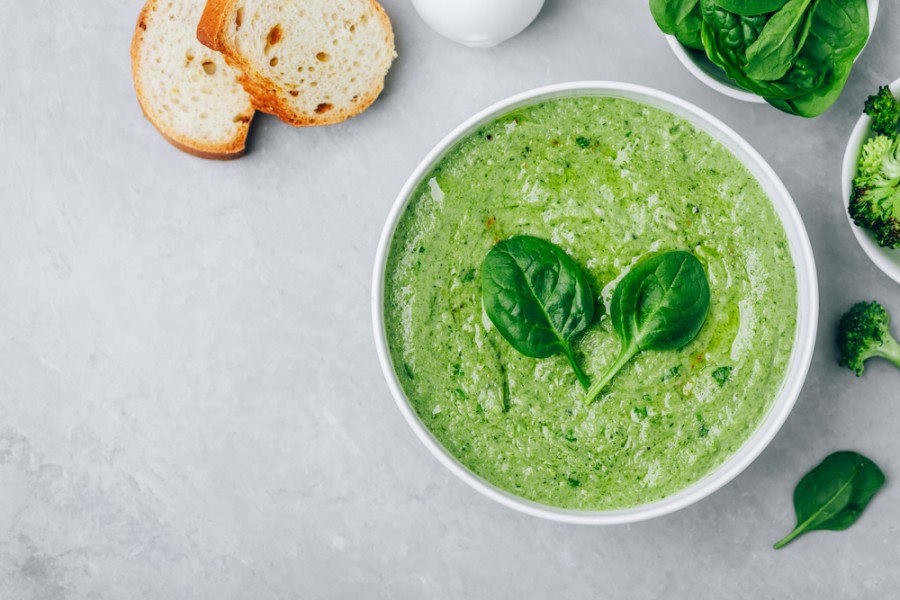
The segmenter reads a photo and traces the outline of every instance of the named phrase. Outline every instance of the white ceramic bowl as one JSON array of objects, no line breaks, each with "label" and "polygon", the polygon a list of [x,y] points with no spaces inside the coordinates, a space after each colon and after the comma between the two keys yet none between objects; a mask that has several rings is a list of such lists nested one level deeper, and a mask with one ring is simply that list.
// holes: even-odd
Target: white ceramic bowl
[{"label": "white ceramic bowl", "polygon": [[531,24],[540,12],[544,4],[544,0],[411,0],[420,16],[430,27],[445,37],[458,43],[475,48],[486,48],[495,46],[519,34]]},{"label": "white ceramic bowl", "polygon": [[[844,211],[856,239],[860,246],[875,265],[895,281],[900,283],[900,249],[889,249],[878,245],[873,234],[869,230],[855,225],[848,211],[852,181],[856,177],[858,160],[862,146],[872,135],[870,131],[871,123],[871,117],[863,113],[858,121],[850,136],[843,160],[842,173],[842,194],[844,206]],[[900,95],[900,78],[890,86],[895,95]]]},{"label": "white ceramic bowl", "polygon": [[[712,89],[729,97],[751,103],[762,104],[766,103],[765,99],[740,87],[729,78],[722,69],[709,60],[704,52],[684,47],[674,36],[668,35],[666,37],[670,47],[677,58],[688,71],[703,83]],[[869,19],[870,40],[876,22],[879,8],[879,0],[867,0]]]},{"label": "white ceramic bowl", "polygon": [[[581,524],[620,524],[640,521],[667,514],[692,504],[714,492],[736,477],[764,450],[782,426],[793,406],[804,382],[813,353],[818,315],[818,292],[814,260],[808,237],[800,216],[787,190],[773,170],[751,146],[721,121],[689,103],[671,95],[648,88],[615,82],[575,82],[550,86],[523,93],[499,102],[465,121],[440,142],[422,161],[404,185],[390,212],[379,243],[374,269],[372,292],[372,312],[376,346],[385,378],[399,409],[414,432],[437,459],[461,479],[480,492],[506,506],[531,515],[562,522]],[[396,226],[418,184],[457,142],[483,125],[519,107],[550,99],[585,95],[609,96],[630,99],[666,110],[685,119],[720,142],[738,157],[758,179],[771,199],[784,226],[797,274],[798,296],[798,320],[794,345],[785,380],[764,421],[738,452],[707,477],[676,494],[659,501],[629,509],[605,511],[566,510],[535,503],[501,490],[468,470],[442,446],[417,417],[397,378],[388,347],[384,323],[384,281],[387,257]]]}]

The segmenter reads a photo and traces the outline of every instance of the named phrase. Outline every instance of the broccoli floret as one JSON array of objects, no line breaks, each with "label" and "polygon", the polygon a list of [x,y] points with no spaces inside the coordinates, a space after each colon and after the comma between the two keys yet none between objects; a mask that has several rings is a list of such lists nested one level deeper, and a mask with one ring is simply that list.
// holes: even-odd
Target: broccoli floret
[{"label": "broccoli floret", "polygon": [[898,132],[898,121],[900,121],[900,102],[894,96],[888,86],[879,87],[879,91],[868,98],[865,103],[865,113],[873,118],[872,128],[877,134],[884,135],[891,137],[896,137]]},{"label": "broccoli floret", "polygon": [[890,316],[884,307],[876,301],[870,303],[862,302],[857,303],[841,318],[838,328],[838,346],[840,354],[840,364],[849,368],[861,376],[864,371],[864,362],[870,358],[877,357],[885,358],[900,369],[900,345],[890,333]]},{"label": "broccoli floret", "polygon": [[858,173],[854,183],[856,187],[869,185],[872,180],[880,173],[882,164],[884,158],[890,151],[893,145],[893,140],[886,136],[880,135],[871,139],[863,146],[858,163]]},{"label": "broccoli floret", "polygon": [[870,229],[875,235],[877,242],[882,246],[890,248],[900,248],[900,137],[893,139],[880,135],[867,142],[864,146],[858,162],[858,174],[854,181],[854,188],[849,205],[849,212],[856,225]]}]

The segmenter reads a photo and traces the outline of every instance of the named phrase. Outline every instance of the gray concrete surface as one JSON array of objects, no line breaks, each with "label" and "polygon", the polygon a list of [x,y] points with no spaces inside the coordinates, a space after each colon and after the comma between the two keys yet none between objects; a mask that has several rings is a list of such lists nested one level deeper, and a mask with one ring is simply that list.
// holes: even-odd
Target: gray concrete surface
[{"label": "gray concrete surface", "polygon": [[[365,114],[339,126],[296,131],[267,116],[257,117],[247,158],[227,165],[190,158],[167,145],[141,115],[132,90],[128,49],[140,0],[77,2],[17,0],[4,3],[0,25],[0,451],[0,600],[389,598],[868,599],[896,598],[900,587],[900,442],[898,419],[900,372],[875,364],[860,381],[834,364],[833,329],[840,312],[859,298],[880,298],[900,320],[900,288],[871,265],[852,237],[840,203],[839,173],[844,144],[868,92],[900,75],[900,6],[885,1],[877,29],[840,102],[826,116],[810,122],[718,96],[683,71],[654,26],[644,1],[550,0],[539,20],[521,36],[493,50],[470,50],[431,33],[405,0],[384,0],[397,32],[399,56],[382,98]],[[820,271],[822,317],[813,369],[795,411],[774,443],[742,476],[706,501],[669,517],[629,527],[592,528],[559,525],[516,514],[476,494],[439,465],[411,433],[392,402],[376,361],[369,318],[370,271],[378,236],[393,198],[417,162],[445,133],[472,113],[510,94],[540,85],[578,79],[611,79],[653,86],[691,100],[736,128],[771,162],[791,190],[809,229]],[[778,553],[770,545],[794,525],[790,495],[799,476],[831,450],[862,450],[882,465],[892,480],[859,523],[847,532],[812,534]]]}]

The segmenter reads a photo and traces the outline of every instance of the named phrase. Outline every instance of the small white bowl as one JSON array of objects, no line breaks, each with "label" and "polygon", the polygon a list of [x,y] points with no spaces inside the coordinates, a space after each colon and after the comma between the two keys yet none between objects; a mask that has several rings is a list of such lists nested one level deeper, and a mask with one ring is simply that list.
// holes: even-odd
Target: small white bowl
[{"label": "small white bowl", "polygon": [[[378,245],[373,274],[372,297],[372,317],[377,350],[382,370],[399,410],[420,440],[441,463],[470,486],[499,503],[527,514],[556,521],[578,524],[603,525],[630,523],[661,516],[694,504],[725,485],[743,471],[768,445],[780,429],[793,407],[805,380],[813,354],[818,317],[818,293],[815,264],[809,239],[799,213],[789,193],[774,171],[756,151],[734,131],[713,116],[680,98],[646,87],[614,82],[574,82],[543,87],[508,98],[471,117],[451,132],[425,157],[407,181],[393,204]],[[797,276],[798,298],[798,316],[794,345],[784,381],[764,421],[740,449],[713,472],[687,488],[663,500],[628,509],[603,511],[569,510],[539,504],[514,495],[495,486],[470,471],[446,450],[419,419],[401,387],[390,355],[384,322],[384,283],[387,259],[395,229],[415,190],[442,157],[462,139],[487,123],[517,108],[545,100],[586,95],[625,98],[660,108],[685,119],[724,145],[754,174],[770,198],[785,229]]]},{"label": "small white bowl", "polygon": [[[724,71],[710,60],[704,52],[685,47],[674,36],[666,35],[667,40],[670,47],[677,58],[688,71],[703,83],[712,89],[729,97],[746,102],[758,104],[766,104],[765,99],[740,87],[727,76]],[[869,19],[870,40],[877,18],[880,0],[867,0]]]},{"label": "small white bowl", "polygon": [[495,46],[519,34],[531,24],[540,12],[544,4],[543,0],[411,0],[420,16],[430,27],[445,37],[458,43],[475,48],[486,48]]},{"label": "small white bowl", "polygon": [[[863,145],[872,135],[870,130],[872,118],[864,113],[858,121],[851,134],[843,160],[842,173],[842,191],[844,210],[856,240],[873,263],[887,275],[900,284],[900,249],[891,249],[880,246],[877,242],[873,233],[867,229],[854,224],[848,210],[853,180],[856,176],[858,159]],[[900,95],[900,78],[891,84],[890,88],[895,95]]]}]

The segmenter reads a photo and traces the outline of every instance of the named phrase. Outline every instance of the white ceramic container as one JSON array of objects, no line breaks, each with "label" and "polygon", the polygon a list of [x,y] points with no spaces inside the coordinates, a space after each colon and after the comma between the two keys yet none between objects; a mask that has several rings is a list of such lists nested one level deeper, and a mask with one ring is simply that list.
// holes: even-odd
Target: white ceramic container
[{"label": "white ceramic container", "polygon": [[[900,284],[900,249],[889,249],[878,245],[873,234],[869,230],[856,226],[850,217],[848,209],[853,180],[856,176],[858,160],[862,146],[872,135],[870,131],[872,118],[867,115],[863,114],[858,121],[851,134],[843,160],[842,173],[842,195],[845,214],[857,241],[872,262],[887,275]],[[895,95],[900,95],[900,78],[890,86]]]},{"label": "white ceramic container", "polygon": [[491,47],[519,34],[536,18],[544,4],[544,0],[411,0],[414,6],[421,17],[430,27],[445,37],[459,43],[472,47]]},{"label": "white ceramic container", "polygon": [[[475,489],[503,505],[530,515],[575,524],[618,524],[636,522],[667,514],[695,503],[717,490],[740,474],[769,444],[781,427],[793,407],[805,380],[813,353],[818,315],[818,292],[814,259],[806,231],[792,198],[774,171],[748,143],[718,119],[682,99],[649,88],[614,82],[575,82],[540,88],[508,98],[471,117],[450,133],[423,159],[401,190],[392,207],[379,242],[374,268],[372,292],[372,315],[377,351],[386,381],[401,413],[420,440],[437,459],[457,476]],[[534,503],[498,488],[471,472],[444,448],[417,417],[397,378],[388,347],[384,322],[384,283],[386,262],[396,225],[420,182],[455,144],[481,126],[519,107],[550,99],[585,95],[609,96],[629,99],[660,108],[685,119],[723,144],[755,175],[771,199],[785,229],[796,270],[798,293],[798,316],[794,346],[784,381],[763,422],[737,453],[730,457],[717,469],[699,482],[663,500],[628,509],[604,511],[567,510]]]}]

